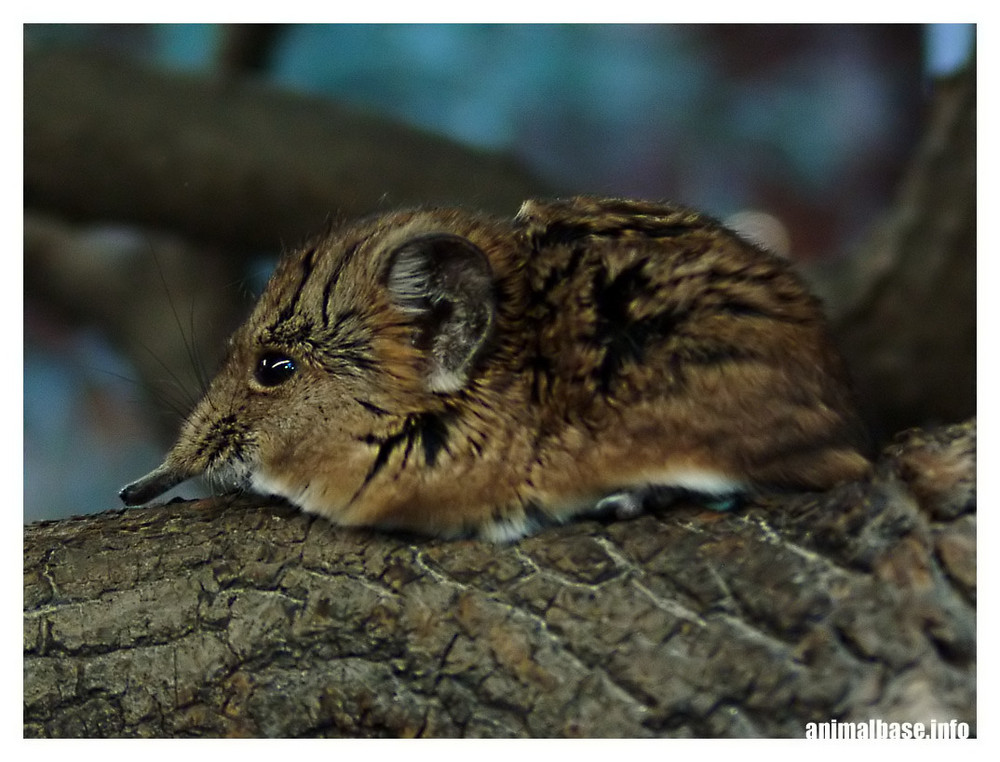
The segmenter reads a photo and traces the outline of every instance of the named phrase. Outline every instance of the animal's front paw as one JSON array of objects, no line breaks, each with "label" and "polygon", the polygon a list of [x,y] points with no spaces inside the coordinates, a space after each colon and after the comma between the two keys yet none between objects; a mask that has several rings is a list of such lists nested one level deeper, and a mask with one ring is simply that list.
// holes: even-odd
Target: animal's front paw
[{"label": "animal's front paw", "polygon": [[624,491],[610,494],[597,502],[594,507],[594,512],[600,514],[613,515],[618,519],[626,519],[633,518],[641,514],[644,510],[645,490],[636,490],[632,491]]},{"label": "animal's front paw", "polygon": [[731,511],[740,505],[742,498],[741,493],[712,494],[664,485],[649,485],[647,486],[614,492],[597,501],[593,509],[594,514],[610,516],[620,520],[635,518],[650,508],[664,507],[682,501],[692,501],[710,510],[722,512]]}]

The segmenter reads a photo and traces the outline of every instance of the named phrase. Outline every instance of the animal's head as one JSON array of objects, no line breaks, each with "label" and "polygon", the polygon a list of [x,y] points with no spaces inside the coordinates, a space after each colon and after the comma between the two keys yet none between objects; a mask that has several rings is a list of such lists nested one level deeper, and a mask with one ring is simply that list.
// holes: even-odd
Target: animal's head
[{"label": "animal's head", "polygon": [[283,258],[247,322],[231,338],[222,368],[183,426],[177,442],[160,468],[121,491],[127,504],[143,503],[189,477],[204,473],[227,487],[252,487],[285,495],[310,488],[310,475],[322,469],[325,502],[347,502],[378,458],[379,448],[412,416],[441,409],[447,399],[477,383],[477,370],[496,330],[499,288],[485,250],[505,244],[491,222],[452,211],[402,212],[351,226]]}]

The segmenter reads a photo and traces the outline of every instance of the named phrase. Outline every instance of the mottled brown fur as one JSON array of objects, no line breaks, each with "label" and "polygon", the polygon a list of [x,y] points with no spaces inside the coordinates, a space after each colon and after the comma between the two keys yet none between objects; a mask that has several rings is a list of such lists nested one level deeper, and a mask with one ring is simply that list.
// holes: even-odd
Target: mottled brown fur
[{"label": "mottled brown fur", "polygon": [[[471,531],[498,538],[522,535],[538,516],[560,519],[591,508],[602,498],[658,485],[697,489],[711,494],[778,489],[821,489],[863,476],[869,468],[841,363],[830,345],[820,307],[788,265],[693,211],[647,202],[579,197],[555,202],[527,201],[512,222],[454,209],[407,210],[351,224],[283,259],[246,324],[233,336],[224,367],[185,425],[164,466],[122,492],[127,502],[142,502],[184,478],[208,471],[236,485],[274,492],[339,524],[399,527],[446,535]],[[288,359],[296,367],[287,379],[258,371],[269,358]]]}]

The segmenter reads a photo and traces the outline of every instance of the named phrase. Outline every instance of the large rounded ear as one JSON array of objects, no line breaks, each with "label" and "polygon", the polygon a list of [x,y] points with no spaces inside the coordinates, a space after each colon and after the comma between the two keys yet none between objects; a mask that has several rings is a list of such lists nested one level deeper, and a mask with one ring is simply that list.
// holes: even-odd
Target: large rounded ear
[{"label": "large rounded ear", "polygon": [[427,389],[436,392],[453,392],[465,387],[477,357],[492,333],[497,308],[495,287],[489,263],[484,253],[467,239],[453,234],[430,234],[411,238],[391,253],[388,274],[388,290],[393,303],[412,316],[418,329],[418,345],[430,354],[424,383]]}]

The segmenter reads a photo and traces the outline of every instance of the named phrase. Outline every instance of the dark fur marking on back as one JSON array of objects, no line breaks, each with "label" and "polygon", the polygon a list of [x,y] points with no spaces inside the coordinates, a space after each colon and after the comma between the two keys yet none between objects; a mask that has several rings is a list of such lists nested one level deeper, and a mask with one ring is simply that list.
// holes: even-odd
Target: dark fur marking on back
[{"label": "dark fur marking on back", "polygon": [[551,359],[545,356],[538,354],[534,354],[528,358],[525,364],[526,371],[530,374],[531,380],[531,398],[533,403],[537,404],[541,402],[543,390],[543,386],[547,388],[551,386],[553,375],[553,367]]},{"label": "dark fur marking on back", "polygon": [[642,363],[646,348],[651,341],[666,339],[684,319],[687,315],[670,312],[664,312],[639,320],[632,318],[629,313],[631,302],[638,295],[649,291],[649,281],[643,272],[646,262],[639,262],[623,271],[611,281],[606,280],[606,271],[601,270],[596,273],[593,282],[593,290],[597,319],[594,339],[605,351],[603,360],[597,370],[601,389],[606,393],[610,390],[611,384],[627,363]]},{"label": "dark fur marking on back", "polygon": [[717,307],[716,312],[738,317],[761,317],[771,319],[781,319],[781,318],[761,309],[757,306],[738,300],[734,300],[730,299]]},{"label": "dark fur marking on back", "polygon": [[570,222],[553,222],[548,224],[543,231],[533,236],[533,243],[537,250],[548,246],[566,244],[588,237],[602,237],[611,238],[620,237],[628,233],[636,233],[653,239],[676,237],[688,233],[701,226],[689,223],[658,223],[654,220],[644,220],[637,218],[619,224],[599,227],[588,221]]},{"label": "dark fur marking on back", "polygon": [[759,354],[745,347],[739,347],[734,345],[720,343],[710,347],[703,339],[695,343],[678,347],[675,353],[682,362],[695,365],[708,366],[720,365],[734,362],[755,361],[761,359]]},{"label": "dark fur marking on back", "polygon": [[549,292],[561,281],[569,278],[573,276],[579,268],[582,262],[585,248],[581,247],[577,247],[571,253],[569,262],[563,267],[558,267],[551,270],[546,276],[542,285],[532,296],[535,303],[544,302]]},{"label": "dark fur marking on back", "polygon": [[735,298],[731,295],[726,295],[725,301],[715,307],[715,312],[741,318],[747,317],[756,318],[762,318],[787,323],[800,324],[809,322],[809,319],[782,313],[780,304],[771,309],[771,305],[754,304],[739,298]]}]

